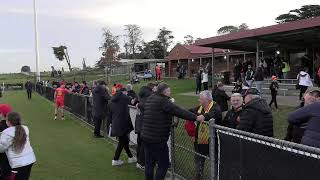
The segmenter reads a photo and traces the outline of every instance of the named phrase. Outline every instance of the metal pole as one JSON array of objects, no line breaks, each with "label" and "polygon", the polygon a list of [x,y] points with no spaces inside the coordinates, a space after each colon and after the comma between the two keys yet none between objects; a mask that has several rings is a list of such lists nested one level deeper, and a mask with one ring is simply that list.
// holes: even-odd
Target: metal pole
[{"label": "metal pole", "polygon": [[260,53],[259,45],[259,41],[257,41],[256,44],[256,70],[259,66],[259,51]]},{"label": "metal pole", "polygon": [[217,169],[218,165],[217,162],[218,162],[216,158],[216,149],[215,147],[217,143],[216,142],[216,130],[214,126],[215,122],[215,119],[211,119],[209,122],[209,126],[210,140],[210,166],[211,180],[217,180]]},{"label": "metal pole", "polygon": [[214,47],[212,50],[212,64],[211,62],[212,66],[211,72],[212,76],[212,81],[211,79],[212,83],[212,87],[213,89],[215,84],[214,69],[214,58],[215,60],[214,53]]},{"label": "metal pole", "polygon": [[36,61],[36,73],[37,81],[40,81],[40,77],[39,62],[39,49],[38,34],[38,30],[37,17],[36,4],[36,0],[33,0],[34,16],[34,23],[35,39],[35,45]]},{"label": "metal pole", "polygon": [[227,71],[230,71],[230,57],[228,53],[227,58]]},{"label": "metal pole", "polygon": [[171,156],[170,160],[171,158],[171,179],[174,180],[175,180],[175,161],[174,163],[175,159],[175,126],[171,126],[171,133],[170,142]]}]

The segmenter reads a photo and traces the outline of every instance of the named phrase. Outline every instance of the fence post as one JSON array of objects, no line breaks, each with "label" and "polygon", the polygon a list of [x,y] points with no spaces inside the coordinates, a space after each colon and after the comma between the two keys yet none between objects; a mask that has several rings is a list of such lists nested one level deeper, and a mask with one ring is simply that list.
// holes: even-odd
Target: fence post
[{"label": "fence post", "polygon": [[216,147],[216,128],[214,127],[215,121],[215,119],[211,119],[209,122],[209,126],[210,140],[210,167],[211,180],[217,180],[217,173],[216,175],[218,165],[217,164],[216,153],[218,153],[214,151],[216,151],[215,145]]},{"label": "fence post", "polygon": [[170,145],[171,155],[171,179],[174,180],[175,178],[175,161],[174,163],[175,157],[175,126],[173,125],[172,124],[171,129]]},{"label": "fence post", "polygon": [[85,117],[85,118],[87,121],[88,123],[88,117],[87,119],[88,115],[88,108],[87,110],[88,97],[86,96],[81,96],[85,99],[84,102],[85,115],[84,113]]}]

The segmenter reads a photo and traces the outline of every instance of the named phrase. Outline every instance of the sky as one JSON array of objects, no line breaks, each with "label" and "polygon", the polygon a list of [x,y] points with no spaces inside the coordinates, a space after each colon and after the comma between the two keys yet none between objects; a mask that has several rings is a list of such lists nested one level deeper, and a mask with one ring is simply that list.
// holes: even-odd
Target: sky
[{"label": "sky", "polygon": [[[215,36],[218,29],[223,26],[228,25],[239,25],[246,22],[250,28],[256,28],[276,24],[275,18],[279,15],[308,4],[320,4],[319,0],[244,0],[240,1],[236,0],[226,0],[222,1],[212,0],[104,0],[36,0],[37,2],[40,60],[40,71],[48,71],[52,65],[57,69],[63,67],[67,69],[66,61],[60,62],[54,57],[52,47],[62,45],[67,45],[72,66],[78,67],[82,67],[82,59],[85,58],[87,65],[92,66],[100,59],[101,55],[99,48],[102,42],[102,28],[106,27],[111,30],[113,34],[123,37],[124,33],[123,26],[126,24],[138,24],[142,29],[144,42],[155,39],[160,28],[165,27],[173,32],[175,42],[183,42],[183,37],[187,35],[191,35],[196,38],[205,38]],[[0,0],[1,4],[0,9],[0,73],[19,72],[22,66],[26,65],[30,66],[32,71],[35,71],[35,38],[33,24],[33,0]],[[123,44],[123,38],[120,38],[120,43]]]}]

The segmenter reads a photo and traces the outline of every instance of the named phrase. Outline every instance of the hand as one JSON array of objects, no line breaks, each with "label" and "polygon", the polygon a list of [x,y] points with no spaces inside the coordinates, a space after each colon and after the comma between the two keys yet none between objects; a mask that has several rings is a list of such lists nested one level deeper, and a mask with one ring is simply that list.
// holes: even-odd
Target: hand
[{"label": "hand", "polygon": [[203,115],[197,116],[197,119],[196,120],[200,122],[204,122],[205,118]]}]

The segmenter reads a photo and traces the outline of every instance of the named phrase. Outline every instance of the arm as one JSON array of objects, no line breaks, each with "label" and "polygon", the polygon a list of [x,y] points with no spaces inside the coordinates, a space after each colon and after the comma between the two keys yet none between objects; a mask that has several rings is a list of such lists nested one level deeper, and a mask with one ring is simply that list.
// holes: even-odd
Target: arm
[{"label": "arm", "polygon": [[1,153],[6,151],[12,143],[12,139],[13,139],[12,137],[2,133],[0,139],[0,151]]},{"label": "arm", "polygon": [[198,116],[194,114],[186,110],[185,110],[174,104],[171,101],[167,100],[163,103],[162,104],[162,109],[166,112],[172,115],[176,116],[180,118],[185,119],[192,121],[196,121],[197,117]]},{"label": "arm", "polygon": [[247,132],[251,132],[252,130],[253,125],[254,123],[253,119],[256,119],[255,114],[255,112],[249,109],[248,109],[244,111],[240,114],[240,121],[237,127],[238,130],[246,131]]},{"label": "arm", "polygon": [[315,105],[318,105],[316,104],[313,104],[300,108],[293,112],[289,114],[288,118],[288,122],[294,124],[298,125],[304,123],[309,120],[309,119],[312,115],[312,112],[316,112],[319,111]]},{"label": "arm", "polygon": [[215,119],[215,124],[222,125],[222,115],[221,111],[216,108],[212,108],[209,112],[204,114],[205,120],[206,121],[208,121],[213,118]]}]

